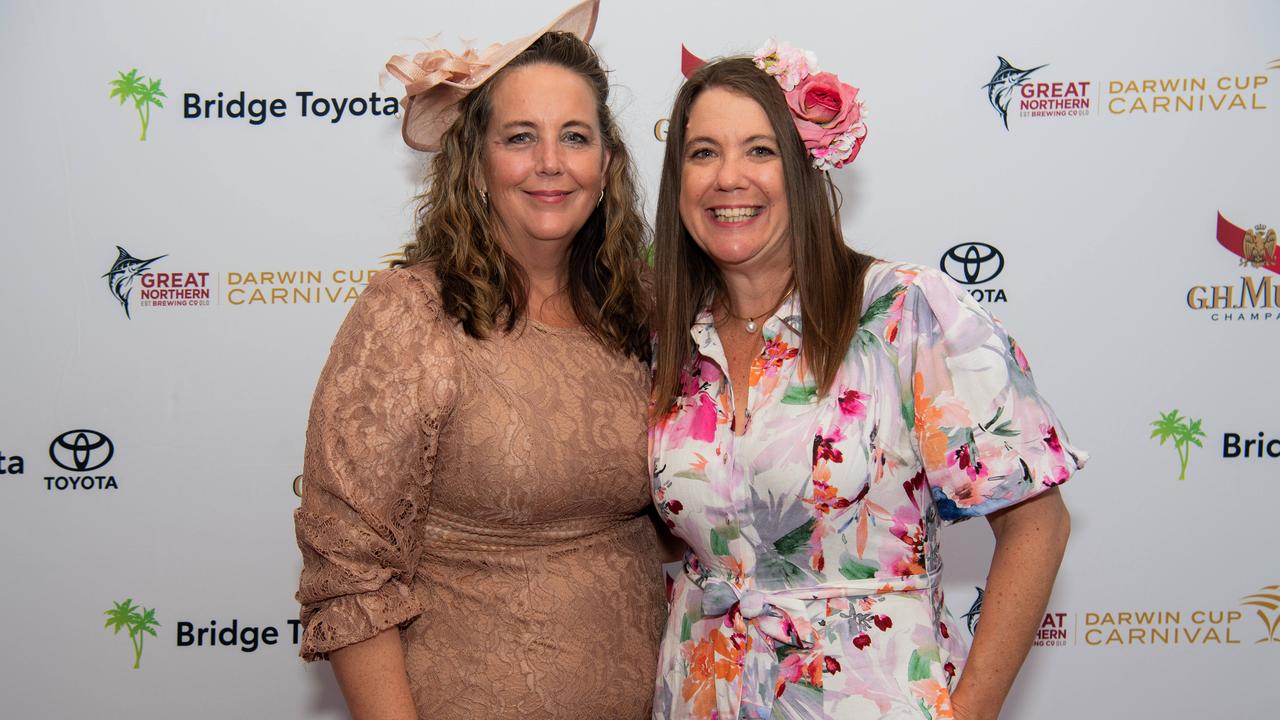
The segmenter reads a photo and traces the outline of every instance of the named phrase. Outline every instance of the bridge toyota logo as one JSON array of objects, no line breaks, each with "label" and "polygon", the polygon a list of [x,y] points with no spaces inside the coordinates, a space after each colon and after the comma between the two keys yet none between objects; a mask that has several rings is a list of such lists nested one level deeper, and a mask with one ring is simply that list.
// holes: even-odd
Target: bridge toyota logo
[{"label": "bridge toyota logo", "polygon": [[989,244],[978,242],[969,242],[956,245],[943,252],[939,267],[955,281],[965,286],[969,293],[978,301],[1001,302],[1008,301],[1004,288],[976,287],[990,282],[1000,275],[1005,265],[1005,259],[999,249]]},{"label": "bridge toyota logo", "polygon": [[85,429],[78,429],[64,432],[52,441],[49,451],[51,460],[62,469],[77,472],[86,472],[96,470],[106,465],[114,455],[114,445],[107,436],[97,431]]}]

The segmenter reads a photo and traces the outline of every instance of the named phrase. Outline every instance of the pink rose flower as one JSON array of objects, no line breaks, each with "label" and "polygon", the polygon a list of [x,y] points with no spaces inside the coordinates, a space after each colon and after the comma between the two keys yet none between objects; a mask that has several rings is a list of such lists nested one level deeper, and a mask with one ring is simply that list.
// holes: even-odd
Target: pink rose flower
[{"label": "pink rose flower", "polygon": [[840,136],[850,132],[861,119],[861,108],[858,99],[859,89],[840,81],[833,73],[822,72],[810,75],[797,84],[795,88],[785,93],[786,100],[795,117],[797,128],[806,146],[810,151],[827,148]]}]

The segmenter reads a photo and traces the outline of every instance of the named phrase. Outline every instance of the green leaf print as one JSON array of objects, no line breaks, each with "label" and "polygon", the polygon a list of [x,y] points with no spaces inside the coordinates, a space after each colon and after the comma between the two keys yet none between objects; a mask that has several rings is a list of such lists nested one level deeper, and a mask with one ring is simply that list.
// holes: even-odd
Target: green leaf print
[{"label": "green leaf print", "polygon": [[869,579],[874,577],[878,568],[872,565],[863,564],[856,561],[851,558],[847,557],[840,563],[839,571],[846,579],[855,580]]},{"label": "green leaf print", "polygon": [[687,615],[683,615],[681,622],[680,640],[682,643],[691,639],[691,629],[692,623],[690,617]]},{"label": "green leaf print", "polygon": [[682,470],[674,473],[674,477],[699,481],[708,482],[708,478],[706,477],[705,473],[691,470]]},{"label": "green leaf print", "polygon": [[727,540],[714,528],[710,530],[710,546],[713,554],[720,556],[726,556],[730,554],[727,542]]},{"label": "green leaf print", "polygon": [[913,682],[930,678],[930,662],[923,657],[918,650],[913,652],[909,662],[908,671],[908,680]]},{"label": "green leaf print", "polygon": [[866,325],[884,316],[892,305],[897,296],[906,290],[906,286],[900,284],[895,286],[892,290],[878,298],[870,304],[859,321],[860,326]]},{"label": "green leaf print", "polygon": [[736,539],[742,536],[739,527],[736,525],[727,524],[717,528],[720,534],[726,541]]},{"label": "green leaf print", "polygon": [[981,425],[983,429],[992,434],[1004,437],[1016,437],[1018,434],[1017,430],[1010,428],[1012,418],[1007,419],[1003,422],[998,422],[1005,408],[1001,406],[997,408],[995,416],[986,423]]},{"label": "green leaf print", "polygon": [[813,529],[816,524],[816,518],[810,518],[805,523],[789,532],[774,542],[774,547],[781,556],[788,557],[793,555],[810,544]]},{"label": "green leaf print", "polygon": [[784,405],[807,405],[813,403],[817,395],[817,386],[809,385],[801,386],[789,386],[781,401]]}]

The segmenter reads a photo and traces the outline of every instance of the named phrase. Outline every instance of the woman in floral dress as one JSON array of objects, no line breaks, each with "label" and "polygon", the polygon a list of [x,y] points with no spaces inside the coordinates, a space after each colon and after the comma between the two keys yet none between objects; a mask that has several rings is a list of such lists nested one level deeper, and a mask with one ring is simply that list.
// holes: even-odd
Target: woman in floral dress
[{"label": "woman in floral dress", "polygon": [[[1038,396],[1025,356],[1000,325],[949,279],[932,268],[873,260],[844,246],[826,172],[854,160],[866,137],[857,89],[817,70],[812,54],[770,43],[753,58],[732,58],[704,65],[681,87],[672,113],[655,229],[659,331],[651,451],[654,499],[669,527],[691,547],[676,583],[660,656],[655,718],[995,718],[1026,654],[1048,599],[1069,532],[1069,517],[1056,487],[1084,462],[1047,404]],[[997,538],[980,629],[969,653],[941,597],[938,526],[986,515]]]}]

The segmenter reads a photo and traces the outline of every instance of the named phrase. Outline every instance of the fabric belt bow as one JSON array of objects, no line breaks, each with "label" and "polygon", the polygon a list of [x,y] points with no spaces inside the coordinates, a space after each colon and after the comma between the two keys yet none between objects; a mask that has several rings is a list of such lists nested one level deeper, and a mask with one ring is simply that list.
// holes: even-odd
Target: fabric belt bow
[{"label": "fabric belt bow", "polygon": [[702,584],[702,612],[704,617],[714,617],[726,615],[736,603],[743,619],[755,625],[760,632],[779,642],[798,647],[807,648],[813,645],[812,628],[806,614],[806,604],[803,598],[779,593],[749,589],[741,590],[727,580],[716,578],[707,578]]},{"label": "fabric belt bow", "polygon": [[[810,587],[767,590],[740,588],[728,579],[699,572],[686,561],[685,576],[702,590],[701,608],[703,616],[712,618],[725,615],[736,605],[741,616],[751,629],[773,641],[798,648],[803,651],[811,651],[816,643],[815,631],[809,618],[808,602],[837,598],[851,598],[888,593],[928,590],[937,585],[940,568],[926,574],[901,578],[854,580],[815,585]],[[741,718],[769,717],[775,694],[766,692],[761,699],[767,705],[763,707],[742,708],[748,662],[745,656],[737,661],[742,671],[729,681],[727,691],[718,698],[717,706],[722,717]],[[762,662],[755,670],[755,681],[766,679],[771,683],[777,675],[779,662],[774,651],[763,649],[758,656]]]}]

